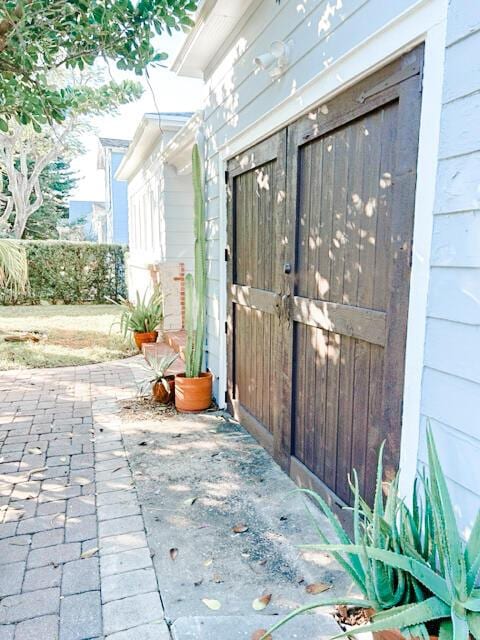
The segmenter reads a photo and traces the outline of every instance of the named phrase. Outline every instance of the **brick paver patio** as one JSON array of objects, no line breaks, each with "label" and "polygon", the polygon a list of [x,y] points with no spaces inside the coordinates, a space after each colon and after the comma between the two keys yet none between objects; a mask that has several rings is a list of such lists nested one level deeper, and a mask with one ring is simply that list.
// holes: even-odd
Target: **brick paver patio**
[{"label": "brick paver patio", "polygon": [[121,437],[117,400],[133,394],[134,378],[130,360],[84,367],[1,373],[0,382],[0,640],[80,640],[105,638],[109,640],[162,640],[170,637],[166,625],[141,513]]}]

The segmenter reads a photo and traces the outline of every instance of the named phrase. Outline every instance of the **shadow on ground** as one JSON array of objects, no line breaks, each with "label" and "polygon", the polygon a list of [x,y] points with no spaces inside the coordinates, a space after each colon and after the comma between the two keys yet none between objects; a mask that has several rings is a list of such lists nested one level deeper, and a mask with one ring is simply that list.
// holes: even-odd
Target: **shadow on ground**
[{"label": "shadow on ground", "polygon": [[[197,416],[165,415],[159,420],[149,415],[139,416],[130,404],[122,415],[123,433],[143,512],[163,604],[175,638],[179,640],[247,640],[257,628],[264,628],[298,606],[350,591],[349,580],[325,554],[314,553],[304,556],[297,545],[318,541],[306,510],[304,497],[294,493],[295,486],[270,457],[243,428],[222,413]],[[276,638],[315,640],[333,635],[338,629],[323,609],[314,614],[303,616],[277,634]],[[272,594],[271,603],[262,611],[256,612],[251,605],[254,599],[266,594]],[[332,586],[324,594],[313,596],[306,592],[307,585],[319,582]],[[205,603],[204,599],[218,601],[220,608],[211,611]],[[309,507],[325,528],[327,524],[310,502]]]}]

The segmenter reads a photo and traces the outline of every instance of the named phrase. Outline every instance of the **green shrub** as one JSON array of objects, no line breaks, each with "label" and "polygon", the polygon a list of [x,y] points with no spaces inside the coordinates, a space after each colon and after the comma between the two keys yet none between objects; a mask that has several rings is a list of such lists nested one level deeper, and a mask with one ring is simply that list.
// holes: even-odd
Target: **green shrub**
[{"label": "green shrub", "polygon": [[6,291],[0,291],[0,304],[38,304],[45,301],[51,303],[63,302],[67,304],[84,303],[105,303],[107,297],[116,300],[126,296],[125,269],[125,246],[110,244],[99,244],[87,242],[68,242],[52,240],[48,241],[22,241],[27,253],[29,286],[25,294],[15,295]]}]

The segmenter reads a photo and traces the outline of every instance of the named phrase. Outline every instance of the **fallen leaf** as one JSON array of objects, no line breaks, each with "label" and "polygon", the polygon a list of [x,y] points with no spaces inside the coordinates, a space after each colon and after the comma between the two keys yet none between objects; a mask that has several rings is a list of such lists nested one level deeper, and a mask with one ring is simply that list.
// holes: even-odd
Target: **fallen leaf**
[{"label": "fallen leaf", "polygon": [[267,562],[267,559],[264,559],[260,561],[257,563],[261,566],[265,566]]},{"label": "fallen leaf", "polygon": [[80,559],[87,559],[93,556],[98,552],[99,548],[98,547],[94,547],[92,548],[87,550],[82,553],[80,557],[82,558]]},{"label": "fallen leaf", "polygon": [[185,500],[184,503],[189,506],[191,506],[196,502],[198,498],[197,497],[193,497]]},{"label": "fallen leaf", "polygon": [[147,444],[147,441],[142,441],[137,444],[140,446],[147,446],[148,442]]},{"label": "fallen leaf", "polygon": [[272,597],[272,594],[267,594],[255,599],[252,604],[252,608],[257,611],[260,611],[266,608],[270,602]]},{"label": "fallen leaf", "polygon": [[196,587],[199,587],[203,582],[203,578],[200,579],[194,582],[194,586]]},{"label": "fallen leaf", "polygon": [[176,548],[171,548],[169,552],[170,554],[171,559],[174,560],[177,558],[178,554],[178,549]]},{"label": "fallen leaf", "polygon": [[221,604],[218,600],[205,598],[201,600],[209,609],[214,610],[218,610],[221,608]]},{"label": "fallen leaf", "polygon": [[42,454],[42,449],[38,447],[34,447],[30,449],[29,448],[28,453],[35,455],[39,455]]},{"label": "fallen leaf", "polygon": [[273,640],[272,636],[270,634],[266,635],[264,635],[268,633],[266,629],[259,629],[252,634],[251,640]]},{"label": "fallen leaf", "polygon": [[248,526],[242,523],[239,523],[232,528],[232,531],[237,534],[239,534],[247,532],[249,528]]},{"label": "fallen leaf", "polygon": [[67,462],[67,457],[61,457],[60,460],[62,462]]},{"label": "fallen leaf", "polygon": [[214,574],[212,578],[212,581],[218,584],[222,583],[223,581],[222,577],[218,574]]},{"label": "fallen leaf", "polygon": [[204,562],[204,566],[207,567],[211,565],[213,563],[213,559],[209,559],[205,561]]},{"label": "fallen leaf", "polygon": [[313,583],[308,585],[307,585],[305,589],[307,593],[311,594],[312,595],[316,595],[328,590],[331,588],[331,584],[319,583]]}]

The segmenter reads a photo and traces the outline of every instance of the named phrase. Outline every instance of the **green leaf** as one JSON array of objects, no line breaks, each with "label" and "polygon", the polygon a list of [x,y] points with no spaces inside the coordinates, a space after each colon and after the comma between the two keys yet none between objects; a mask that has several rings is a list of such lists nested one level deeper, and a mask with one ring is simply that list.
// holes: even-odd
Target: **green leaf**
[{"label": "green leaf", "polygon": [[445,620],[440,624],[439,631],[439,640],[453,640],[453,626],[451,620]]},{"label": "green leaf", "polygon": [[0,119],[0,130],[6,133],[9,129],[9,127],[6,121],[1,118]]},{"label": "green leaf", "polygon": [[443,552],[444,557],[445,569],[450,575],[450,579],[461,598],[467,598],[467,579],[464,553],[453,507],[444,475],[440,465],[438,456],[430,424],[427,428],[427,438],[428,456],[433,499],[432,504],[439,541],[439,552]]},{"label": "green leaf", "polygon": [[467,589],[469,593],[475,587],[478,575],[480,571],[480,512],[479,510],[466,546],[465,555],[468,574],[467,575]]},{"label": "green leaf", "polygon": [[452,599],[446,581],[439,575],[432,570],[427,564],[391,551],[367,547],[363,549],[359,546],[353,545],[328,544],[326,545],[302,545],[302,548],[312,548],[329,553],[333,552],[353,554],[359,554],[363,551],[371,558],[379,560],[392,567],[403,570],[409,573],[430,590],[434,594],[444,602],[450,606]]},{"label": "green leaf", "polygon": [[467,613],[467,619],[470,631],[473,636],[476,640],[480,640],[480,615],[476,613]]}]

